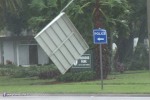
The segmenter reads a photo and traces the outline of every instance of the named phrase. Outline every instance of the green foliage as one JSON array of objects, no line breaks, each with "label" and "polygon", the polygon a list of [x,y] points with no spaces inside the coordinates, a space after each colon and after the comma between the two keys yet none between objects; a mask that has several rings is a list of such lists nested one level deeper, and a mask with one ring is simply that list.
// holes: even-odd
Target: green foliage
[{"label": "green foliage", "polygon": [[[116,94],[150,94],[150,75],[149,71],[127,71],[123,74],[114,73],[113,75],[109,75],[107,79],[105,80],[104,81],[104,88],[102,91],[100,88],[100,80],[89,81],[83,82],[77,82],[67,83],[55,82],[55,85],[53,81],[55,80],[43,80],[35,78],[17,78],[1,77],[0,75],[0,93],[5,93],[3,92],[12,93],[30,93],[49,94],[71,94],[81,94],[102,94],[106,93],[111,94],[109,93]],[[51,84],[52,83],[54,84]]]},{"label": "green foliage", "polygon": [[[134,34],[135,35],[140,37],[142,36],[137,34],[142,33],[144,29],[140,28],[142,26],[146,28],[145,23],[144,21],[142,25],[141,23],[146,17],[146,0],[137,0],[137,2],[134,1],[136,0],[101,0],[99,1],[100,7],[99,11],[102,13],[103,23],[108,33],[108,42],[110,42],[110,38],[112,34],[113,38],[113,43],[114,41],[119,49],[118,51],[117,51],[120,58],[118,59],[124,59],[128,51],[128,46],[132,43],[124,44],[128,42],[127,38]],[[66,5],[70,0],[16,0],[1,0],[0,3],[0,16],[1,20],[0,24],[1,28],[6,28],[18,35],[24,29],[31,30],[35,33],[39,31],[48,23],[60,13],[60,12]],[[94,27],[93,22],[94,17],[93,14],[95,10],[95,0],[74,0],[74,1],[65,11],[67,14],[71,19],[79,31],[82,35],[87,41],[90,46],[91,49],[93,49],[92,31]],[[139,62],[137,58],[135,61]],[[143,34],[146,34],[145,30]],[[142,32],[139,31],[142,30]],[[128,26],[131,25],[130,27]]]},{"label": "green foliage", "polygon": [[[147,53],[147,52],[144,46],[141,45],[144,45],[144,39],[148,38],[147,35],[148,37],[147,30],[147,13],[146,6],[147,8],[146,4],[147,0],[137,0],[135,3],[135,0],[128,0],[129,3],[131,7],[130,10],[131,13],[129,18],[128,19],[130,30],[130,35],[128,40],[124,40],[125,41],[123,42],[127,44],[120,43],[121,46],[122,44],[122,48],[120,48],[121,54],[126,56],[124,58],[124,60],[127,64],[127,66],[130,66],[129,69],[135,69],[133,70],[140,69],[147,69],[143,67],[146,67],[148,64],[148,55],[146,55],[143,53]],[[137,45],[139,45],[135,48],[132,46],[134,45],[133,40],[134,38],[138,38],[138,41]],[[142,60],[140,55],[141,55],[144,57],[144,61],[143,59],[142,57]],[[124,39],[120,39],[122,40]],[[145,57],[144,56],[145,55]]]},{"label": "green foliage", "polygon": [[[1,19],[0,26],[1,24],[0,28],[2,29],[7,28],[7,30],[9,30],[15,33],[21,32],[20,31],[21,29],[20,28],[22,25],[21,26],[19,22],[21,22],[20,18],[19,15],[20,17],[20,12],[22,9],[21,10],[22,4],[22,0],[0,0],[0,17]],[[10,18],[11,16],[11,20]]]},{"label": "green foliage", "polygon": [[51,79],[55,78],[60,75],[60,73],[56,67],[57,66],[52,65],[50,66],[44,66],[40,68],[40,73],[39,71],[38,77],[41,79]]},{"label": "green foliage", "polygon": [[14,65],[7,65],[3,66],[5,65],[0,65],[0,76],[11,76],[13,72],[13,68],[17,67]]},{"label": "green foliage", "polygon": [[11,31],[12,33],[12,35],[19,35],[21,33],[23,26],[24,22],[23,24],[23,17],[22,19],[20,15],[14,15],[10,13],[7,13],[5,19],[7,20],[4,22],[8,23],[6,25],[7,30]]},{"label": "green foliage", "polygon": [[27,69],[26,69],[22,67],[17,67],[19,68],[16,68],[12,74],[12,77],[16,78],[27,77],[28,73],[27,74]]},{"label": "green foliage", "polygon": [[[10,1],[8,0],[1,0],[0,4],[2,8],[6,4],[8,8],[12,8],[12,7],[17,10],[18,14],[18,16],[14,15],[14,19],[11,15],[11,19],[12,17],[14,21],[10,21],[10,23],[6,22],[10,25],[8,25],[9,29],[15,33],[20,33],[21,29],[26,28],[35,31],[33,32],[37,32],[40,30],[55,17],[57,16],[70,0],[23,0],[25,1],[19,0]],[[101,0],[100,3],[100,11],[102,12],[104,19],[105,28],[111,32],[112,33],[116,33],[118,34],[113,34],[115,38],[116,37],[117,37],[119,33],[125,36],[129,35],[128,29],[129,31],[128,24],[128,19],[131,9],[130,10],[130,5],[127,0]],[[69,16],[77,28],[80,32],[86,39],[89,43],[91,46],[92,44],[92,36],[93,22],[93,15],[95,4],[95,0],[75,0],[65,11]],[[138,0],[138,5],[143,1]],[[131,3],[135,0],[129,0]],[[21,5],[22,9],[18,9]],[[121,32],[117,32],[121,30],[123,31]],[[7,16],[2,17],[5,18]],[[6,15],[9,16],[10,16],[10,15]]]},{"label": "green foliage", "polygon": [[92,71],[82,71],[84,72],[73,73],[69,72],[71,73],[67,73],[58,77],[57,80],[63,82],[71,82],[84,81],[94,80],[96,75],[96,73]]},{"label": "green foliage", "polygon": [[[130,6],[128,2],[126,1],[128,0],[103,0],[102,3],[102,10],[101,10],[103,15],[105,19],[105,28],[106,26],[111,33],[116,33],[118,34],[113,34],[113,36],[117,38],[119,33],[120,34],[121,34],[125,36],[126,38],[129,34],[129,31],[128,20],[130,13]],[[119,31],[121,30],[124,31],[120,33]]]},{"label": "green foliage", "polygon": [[20,67],[13,65],[5,65],[7,66],[1,65],[0,68],[0,76],[8,76],[16,78],[20,78],[31,77],[39,77],[41,79],[48,79],[58,77],[56,76],[60,75],[59,71],[58,70],[54,65],[40,66],[34,66],[26,67],[18,66]]},{"label": "green foliage", "polygon": [[29,28],[33,30],[34,32],[38,32],[39,31],[47,24],[59,14],[62,8],[63,7],[67,4],[65,3],[69,1],[70,0],[32,0],[32,1],[29,5],[30,10],[31,10],[30,14],[31,14],[30,18],[28,20]]},{"label": "green foliage", "polygon": [[8,12],[12,12],[17,13],[18,9],[19,6],[19,9],[22,5],[22,0],[0,0],[0,11],[4,11],[6,9],[10,11]]},{"label": "green foliage", "polygon": [[[95,6],[95,0],[82,0],[80,1],[74,1],[65,11],[67,14],[71,19],[79,31],[87,41],[91,48],[92,42],[92,31],[90,31],[94,28],[93,21],[93,14]],[[66,5],[69,1],[70,0],[49,0],[51,1],[45,0],[31,0],[33,1],[29,4],[31,12],[33,15],[28,19],[29,27],[31,28],[36,32],[38,32],[40,30],[55,17],[59,14],[59,13]],[[113,33],[114,32],[119,33],[117,32],[116,31],[118,26],[122,26],[121,29],[121,30],[125,29],[124,30],[124,32],[121,34],[127,34],[127,31],[126,33],[125,30],[128,30],[127,19],[129,12],[130,14],[128,2],[125,0],[103,0],[99,3],[101,4],[101,8],[100,10],[102,13],[104,18],[104,23],[107,29]],[[114,35],[116,35],[115,33]]]},{"label": "green foliage", "polygon": [[135,54],[134,55],[131,61],[131,66],[129,66],[129,69],[132,70],[139,70],[148,69],[149,67],[149,59],[148,61],[149,57],[148,55],[149,55],[147,50],[146,49],[145,45],[141,44],[139,44],[136,48]]}]

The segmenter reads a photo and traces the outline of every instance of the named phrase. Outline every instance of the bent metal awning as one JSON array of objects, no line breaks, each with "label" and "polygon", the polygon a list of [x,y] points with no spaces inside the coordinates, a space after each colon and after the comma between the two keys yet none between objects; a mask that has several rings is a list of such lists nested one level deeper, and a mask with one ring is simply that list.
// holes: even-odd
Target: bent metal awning
[{"label": "bent metal awning", "polygon": [[76,28],[71,21],[64,12],[62,12],[43,29],[34,37],[39,44],[50,58],[60,71],[63,74],[73,65],[75,61],[79,59],[88,49],[89,47]]}]

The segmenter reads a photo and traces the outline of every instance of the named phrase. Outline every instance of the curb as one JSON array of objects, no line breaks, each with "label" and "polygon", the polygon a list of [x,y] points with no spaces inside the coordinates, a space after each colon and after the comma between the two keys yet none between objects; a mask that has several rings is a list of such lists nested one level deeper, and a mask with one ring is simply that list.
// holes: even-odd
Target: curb
[{"label": "curb", "polygon": [[150,97],[150,94],[39,94],[37,93],[38,94],[34,93],[36,94],[32,93],[34,94],[30,93],[32,94],[28,93],[19,93],[21,94],[16,93],[12,94],[14,93],[10,94],[12,93],[8,93],[4,92],[6,93],[0,94],[0,96],[6,97],[11,96],[100,96],[104,97],[102,96],[109,97]]}]

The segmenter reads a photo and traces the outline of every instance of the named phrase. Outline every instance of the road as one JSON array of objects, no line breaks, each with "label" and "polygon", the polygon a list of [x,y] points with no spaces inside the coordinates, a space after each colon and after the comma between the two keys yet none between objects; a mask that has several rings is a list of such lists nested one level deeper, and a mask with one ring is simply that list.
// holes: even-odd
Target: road
[{"label": "road", "polygon": [[111,96],[113,97],[109,96],[8,96],[6,97],[0,96],[0,100],[150,100],[150,97],[146,97],[140,96],[142,97],[138,96],[136,97],[134,96],[129,97],[127,96]]}]

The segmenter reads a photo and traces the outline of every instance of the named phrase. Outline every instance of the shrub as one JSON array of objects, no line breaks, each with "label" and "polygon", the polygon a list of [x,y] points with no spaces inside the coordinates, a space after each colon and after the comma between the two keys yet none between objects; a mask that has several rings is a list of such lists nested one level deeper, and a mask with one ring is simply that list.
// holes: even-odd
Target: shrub
[{"label": "shrub", "polygon": [[60,73],[58,69],[53,65],[48,65],[50,66],[44,66],[40,68],[38,77],[41,79],[45,79],[54,78],[60,75]]},{"label": "shrub", "polygon": [[54,78],[58,76],[59,74],[60,76],[60,74],[57,68],[53,65],[37,66],[24,67],[20,66],[10,65],[0,65],[0,76],[10,76],[15,78],[19,78],[32,77],[39,77],[41,79],[45,79]]},{"label": "shrub", "polygon": [[143,44],[139,44],[136,48],[134,55],[131,61],[132,61],[131,64],[131,66],[129,66],[129,70],[142,70],[150,68],[149,67],[149,56],[147,55],[149,55],[147,50]]},{"label": "shrub", "polygon": [[27,69],[28,68],[23,67],[19,66],[21,67],[16,68],[18,67],[15,68],[12,74],[12,77],[17,78],[23,78],[28,76]]},{"label": "shrub", "polygon": [[2,65],[1,63],[0,68],[0,76],[11,76],[13,73],[15,66],[16,65]]},{"label": "shrub", "polygon": [[47,79],[54,78],[60,74],[57,68],[53,65],[48,65],[44,66],[37,66],[23,67],[17,67],[19,68],[15,69],[15,73],[14,71],[13,77],[17,78],[32,77],[39,77],[41,79]]},{"label": "shrub", "polygon": [[12,74],[12,69],[6,68],[0,68],[0,76],[11,76]]},{"label": "shrub", "polygon": [[71,82],[84,81],[94,80],[96,75],[96,73],[92,71],[83,71],[85,72],[71,73],[72,72],[68,73],[67,73],[63,75],[59,75],[61,76],[57,77],[57,81],[67,82]]},{"label": "shrub", "polygon": [[43,67],[41,66],[30,66],[30,67],[26,69],[28,70],[26,70],[28,75],[26,76],[31,77],[35,77],[39,75],[39,67]]}]

